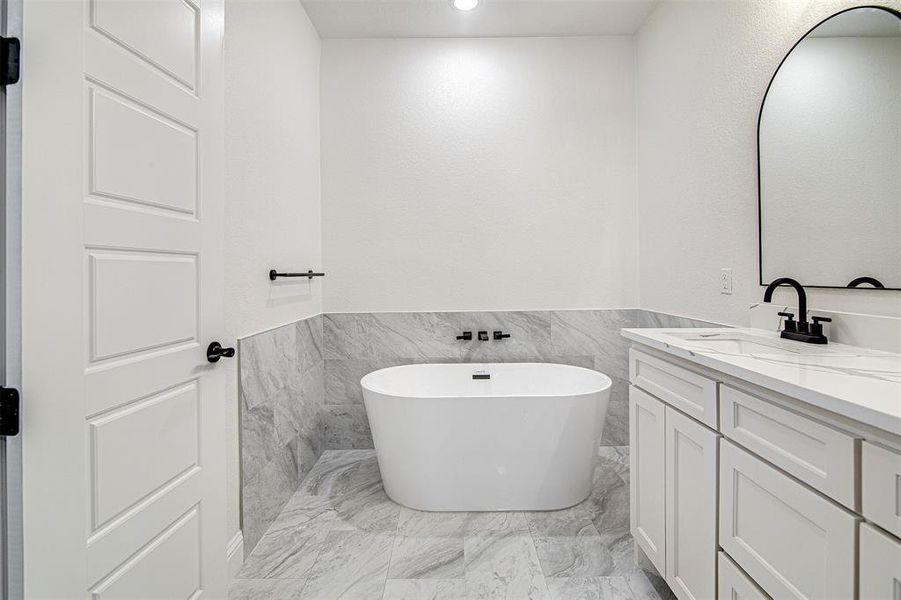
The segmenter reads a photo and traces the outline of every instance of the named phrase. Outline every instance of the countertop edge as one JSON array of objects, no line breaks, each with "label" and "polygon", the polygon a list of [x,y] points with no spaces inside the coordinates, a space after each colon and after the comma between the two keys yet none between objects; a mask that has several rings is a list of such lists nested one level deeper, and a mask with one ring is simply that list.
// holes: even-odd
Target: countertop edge
[{"label": "countertop edge", "polygon": [[633,342],[656,349],[671,355],[793,398],[819,408],[896,436],[901,436],[901,416],[895,416],[817,391],[772,377],[763,373],[732,364],[709,355],[698,353],[672,345],[639,332],[634,328],[623,328],[620,335]]}]

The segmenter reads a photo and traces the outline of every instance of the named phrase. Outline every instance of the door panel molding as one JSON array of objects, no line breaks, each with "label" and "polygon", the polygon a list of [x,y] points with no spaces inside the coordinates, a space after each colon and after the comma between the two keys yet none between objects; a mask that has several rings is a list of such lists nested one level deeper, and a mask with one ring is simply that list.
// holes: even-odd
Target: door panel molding
[{"label": "door panel molding", "polygon": [[224,370],[208,364],[203,348],[222,336],[223,168],[222,0],[109,2],[105,0],[43,0],[24,7],[30,50],[23,55],[24,109],[25,252],[24,388],[30,403],[25,417],[26,447],[25,584],[31,598],[129,598],[140,589],[142,597],[226,597],[225,522]]}]

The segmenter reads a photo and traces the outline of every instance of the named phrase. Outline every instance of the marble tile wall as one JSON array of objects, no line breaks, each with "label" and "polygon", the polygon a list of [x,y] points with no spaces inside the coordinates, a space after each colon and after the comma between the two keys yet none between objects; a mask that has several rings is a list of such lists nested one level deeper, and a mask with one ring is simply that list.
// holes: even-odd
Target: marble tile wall
[{"label": "marble tile wall", "polygon": [[245,338],[238,341],[242,480],[242,525],[245,553],[249,554],[325,449],[322,415],[324,396],[323,319],[320,315]]},{"label": "marble tile wall", "polygon": [[[556,362],[593,368],[609,375],[614,382],[602,444],[614,446],[628,444],[628,341],[621,337],[620,329],[626,327],[701,327],[713,324],[639,309],[612,309],[605,310],[390,313],[337,313],[324,315],[325,398],[323,411],[325,448],[329,450],[372,448],[372,443],[359,383],[363,375],[376,369],[404,364],[436,362]],[[511,338],[502,341],[460,342],[455,339],[460,332],[498,329],[511,333]]]}]

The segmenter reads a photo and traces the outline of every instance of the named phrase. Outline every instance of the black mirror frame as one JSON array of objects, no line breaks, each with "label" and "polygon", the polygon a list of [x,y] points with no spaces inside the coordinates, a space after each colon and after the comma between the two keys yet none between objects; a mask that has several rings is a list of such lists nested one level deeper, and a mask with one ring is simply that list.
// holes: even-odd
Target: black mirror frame
[{"label": "black mirror frame", "polygon": [[[861,9],[876,9],[884,11],[901,20],[901,13],[887,6],[871,5],[860,5],[841,10],[821,20],[796,41],[782,59],[771,77],[761,101],[757,123],[757,174],[758,208],[758,273],[759,285],[764,288],[769,282],[764,282],[763,269],[762,206],[762,187],[761,164],[760,131],[764,106],[771,87],[782,66],[798,45],[811,33],[825,22],[837,16],[850,11]],[[881,290],[899,291],[901,288],[839,286],[813,285],[803,284],[808,288],[835,289]]]}]

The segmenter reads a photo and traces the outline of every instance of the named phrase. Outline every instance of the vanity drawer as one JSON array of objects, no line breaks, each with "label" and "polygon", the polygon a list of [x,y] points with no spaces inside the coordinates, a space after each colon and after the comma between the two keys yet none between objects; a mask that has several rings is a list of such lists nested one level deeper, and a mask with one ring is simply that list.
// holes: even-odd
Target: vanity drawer
[{"label": "vanity drawer", "polygon": [[713,429],[717,429],[717,382],[666,361],[633,349],[630,352],[630,379],[632,384],[639,387]]},{"label": "vanity drawer", "polygon": [[856,533],[859,520],[857,516],[798,482],[730,442],[723,439],[721,443],[719,537],[720,545],[746,573],[772,597],[827,600],[845,600],[856,597]]},{"label": "vanity drawer", "polygon": [[719,551],[718,556],[718,584],[717,599],[722,600],[770,600],[769,596],[758,587],[731,559],[726,553]]},{"label": "vanity drawer", "polygon": [[860,600],[884,600],[901,598],[901,541],[865,522],[860,529]]},{"label": "vanity drawer", "polygon": [[857,458],[859,439],[849,434],[725,385],[720,386],[720,430],[724,435],[797,478],[851,509],[857,509]]},{"label": "vanity drawer", "polygon": [[895,535],[901,538],[901,454],[892,451],[869,442],[864,442],[862,450],[862,512],[865,517]]}]

